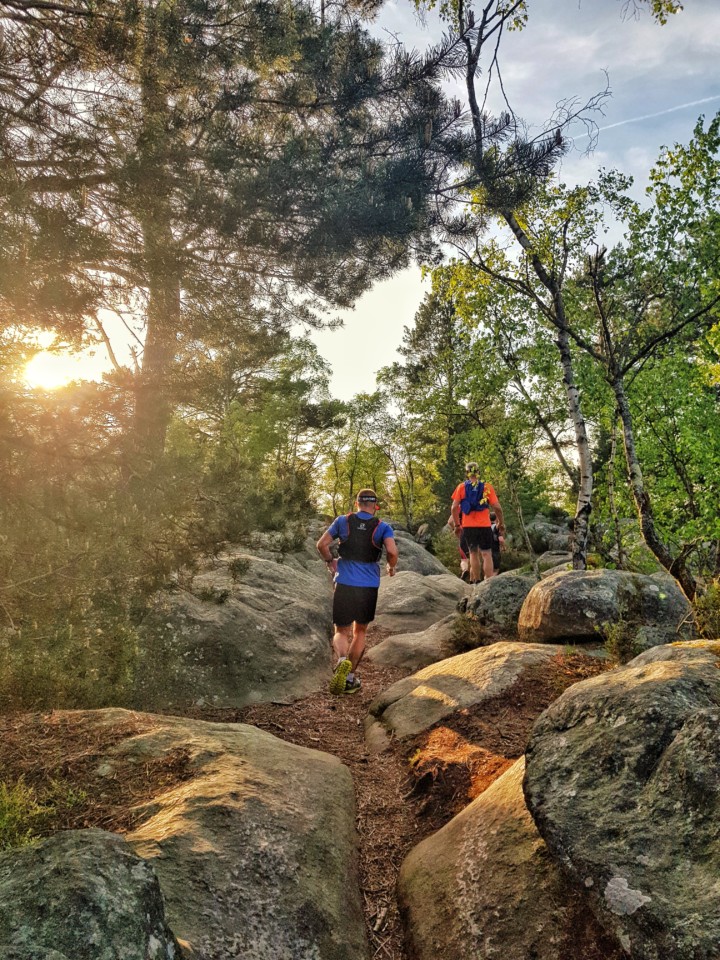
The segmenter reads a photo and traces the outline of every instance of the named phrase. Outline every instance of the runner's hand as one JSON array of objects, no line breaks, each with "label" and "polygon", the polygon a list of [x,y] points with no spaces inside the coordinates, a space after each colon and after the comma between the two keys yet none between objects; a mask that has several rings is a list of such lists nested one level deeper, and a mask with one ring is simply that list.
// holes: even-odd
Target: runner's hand
[{"label": "runner's hand", "polygon": [[388,562],[386,566],[388,576],[393,577],[395,574],[395,566],[390,566],[392,565]]},{"label": "runner's hand", "polygon": [[332,561],[326,564],[331,577],[333,579],[337,571],[337,558],[333,558]]}]

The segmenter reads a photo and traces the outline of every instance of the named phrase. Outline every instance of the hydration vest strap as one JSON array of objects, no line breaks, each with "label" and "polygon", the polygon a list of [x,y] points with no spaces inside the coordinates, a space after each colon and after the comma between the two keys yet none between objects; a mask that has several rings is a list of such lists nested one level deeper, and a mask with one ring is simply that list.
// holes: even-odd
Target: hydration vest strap
[{"label": "hydration vest strap", "polygon": [[342,529],[342,525],[343,524],[339,523],[339,538],[341,542],[345,542],[349,538],[350,532],[350,523],[349,519],[351,514],[340,516],[339,521],[345,521],[345,532],[343,533]]}]

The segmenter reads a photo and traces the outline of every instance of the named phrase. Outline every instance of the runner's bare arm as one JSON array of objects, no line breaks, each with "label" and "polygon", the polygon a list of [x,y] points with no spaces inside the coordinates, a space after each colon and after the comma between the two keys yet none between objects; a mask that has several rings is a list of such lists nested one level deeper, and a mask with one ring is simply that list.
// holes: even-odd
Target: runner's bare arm
[{"label": "runner's bare arm", "polygon": [[461,535],[460,506],[460,502],[454,500],[452,504],[452,513],[451,513],[454,523],[454,531],[458,537]]},{"label": "runner's bare arm", "polygon": [[330,546],[334,539],[327,533],[327,530],[317,542],[316,547],[321,557],[328,566],[335,567],[335,561],[330,550]]},{"label": "runner's bare arm", "polygon": [[395,568],[397,564],[399,556],[397,546],[394,538],[387,537],[384,541],[384,545],[386,550],[387,562],[387,572],[389,576],[394,576],[395,572]]}]

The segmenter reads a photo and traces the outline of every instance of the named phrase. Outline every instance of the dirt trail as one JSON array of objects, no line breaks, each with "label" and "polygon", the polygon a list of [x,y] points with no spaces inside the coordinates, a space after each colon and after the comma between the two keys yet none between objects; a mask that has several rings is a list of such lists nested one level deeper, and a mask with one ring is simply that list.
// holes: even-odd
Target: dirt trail
[{"label": "dirt trail", "polygon": [[[324,692],[288,705],[262,704],[235,711],[203,711],[201,719],[250,723],[296,744],[333,753],[349,767],[354,780],[356,795],[360,878],[371,957],[392,960],[408,960],[395,892],[397,877],[402,861],[416,844],[440,828],[484,790],[522,754],[535,719],[568,685],[607,668],[598,660],[584,656],[559,656],[555,662],[524,674],[522,681],[478,711],[465,710],[424,734],[375,755],[366,750],[363,724],[373,697],[409,672],[405,670],[379,667],[366,659],[361,666],[362,689],[356,694],[336,698]],[[368,648],[390,635],[369,628]]]},{"label": "dirt trail", "polygon": [[[408,960],[394,891],[400,866],[412,847],[442,826],[493,782],[522,753],[537,715],[570,684],[605,669],[607,665],[588,656],[559,656],[542,668],[524,673],[522,681],[478,710],[463,710],[413,740],[392,744],[383,754],[370,755],[365,746],[363,724],[372,698],[408,672],[400,669],[382,668],[367,660],[361,665],[362,689],[352,696],[335,697],[323,692],[288,705],[268,703],[237,710],[188,710],[187,715],[210,721],[251,723],[289,742],[334,754],[349,767],[355,784],[359,851],[359,873],[372,959]],[[59,712],[0,718],[0,766],[7,781],[22,781],[38,788],[58,780],[79,802],[57,805],[52,816],[38,826],[40,835],[49,835],[63,829],[96,826],[122,833],[136,826],[131,811],[134,803],[153,796],[192,775],[183,750],[139,775],[130,768],[109,785],[97,782],[97,760],[114,740],[138,732],[136,722],[102,735],[93,725]],[[389,635],[369,630],[369,647]]]}]

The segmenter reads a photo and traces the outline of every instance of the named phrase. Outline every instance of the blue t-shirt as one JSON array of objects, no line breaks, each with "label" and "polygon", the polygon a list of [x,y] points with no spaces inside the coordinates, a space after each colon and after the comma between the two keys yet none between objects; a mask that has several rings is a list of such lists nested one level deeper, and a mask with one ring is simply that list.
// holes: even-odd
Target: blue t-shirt
[{"label": "blue t-shirt", "polygon": [[[339,557],[337,572],[334,579],[336,583],[349,586],[364,587],[380,587],[380,562],[366,562],[347,560]],[[382,546],[387,538],[394,538],[394,530],[384,521],[380,521],[373,534],[373,539],[376,546]],[[335,518],[327,531],[334,540],[347,536],[348,528],[345,516]],[[372,519],[373,514],[363,511],[358,511],[358,517],[362,519]]]}]

